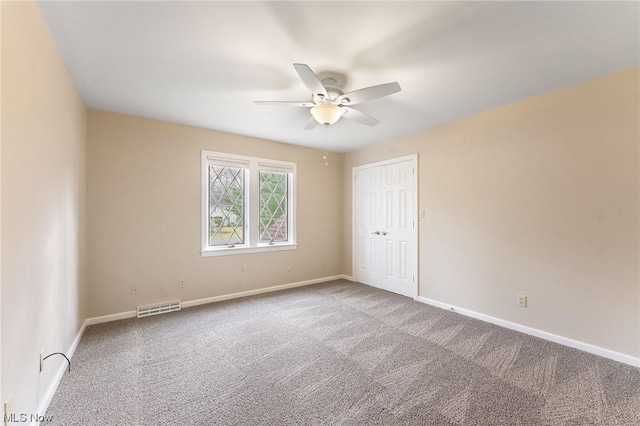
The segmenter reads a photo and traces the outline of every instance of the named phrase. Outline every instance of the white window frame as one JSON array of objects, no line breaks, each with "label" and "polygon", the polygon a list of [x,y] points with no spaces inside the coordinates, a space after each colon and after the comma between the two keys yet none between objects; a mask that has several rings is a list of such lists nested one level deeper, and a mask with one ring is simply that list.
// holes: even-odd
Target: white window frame
[{"label": "white window frame", "polygon": [[[202,196],[201,221],[201,256],[204,257],[284,250],[291,250],[297,247],[295,235],[295,228],[296,173],[297,163],[284,161],[232,154],[203,150],[201,158],[202,182],[201,192]],[[233,247],[227,246],[209,246],[209,168],[211,164],[225,165],[245,168],[245,195],[244,208],[245,212],[243,233],[244,239],[244,244],[237,244]],[[259,175],[261,170],[270,171],[288,172],[287,229],[288,242],[261,243],[259,232]]]}]

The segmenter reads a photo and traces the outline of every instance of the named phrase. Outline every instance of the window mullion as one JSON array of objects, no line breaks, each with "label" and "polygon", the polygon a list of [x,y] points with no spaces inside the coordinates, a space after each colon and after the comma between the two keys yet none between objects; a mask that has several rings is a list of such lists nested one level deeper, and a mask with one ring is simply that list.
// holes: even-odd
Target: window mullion
[{"label": "window mullion", "polygon": [[249,179],[248,178],[249,185],[249,198],[248,207],[250,210],[248,218],[248,225],[251,231],[249,235],[250,237],[250,247],[257,247],[260,238],[259,225],[259,198],[260,194],[259,185],[259,174],[257,165],[255,161],[250,162]]}]

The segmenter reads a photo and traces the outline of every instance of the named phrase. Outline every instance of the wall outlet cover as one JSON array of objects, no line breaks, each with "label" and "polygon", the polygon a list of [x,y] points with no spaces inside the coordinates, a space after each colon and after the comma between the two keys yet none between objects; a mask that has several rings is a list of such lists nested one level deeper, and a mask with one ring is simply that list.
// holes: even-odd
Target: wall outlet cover
[{"label": "wall outlet cover", "polygon": [[517,298],[517,304],[519,307],[523,307],[526,308],[527,306],[527,296],[523,295],[518,295]]}]

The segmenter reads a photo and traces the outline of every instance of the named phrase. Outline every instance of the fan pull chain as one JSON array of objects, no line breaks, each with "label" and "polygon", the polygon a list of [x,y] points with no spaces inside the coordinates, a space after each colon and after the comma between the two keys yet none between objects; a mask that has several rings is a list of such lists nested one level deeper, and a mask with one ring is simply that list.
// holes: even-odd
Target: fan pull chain
[{"label": "fan pull chain", "polygon": [[322,127],[324,127],[324,153],[323,158],[325,162],[325,166],[329,167],[328,166],[328,155],[327,151],[328,141],[328,129],[329,125],[327,124],[326,124]]}]

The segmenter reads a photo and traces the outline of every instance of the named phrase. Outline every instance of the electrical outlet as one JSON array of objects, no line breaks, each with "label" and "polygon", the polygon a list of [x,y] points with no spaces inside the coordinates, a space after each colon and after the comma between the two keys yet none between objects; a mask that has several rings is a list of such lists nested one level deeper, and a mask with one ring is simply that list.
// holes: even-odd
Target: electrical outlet
[{"label": "electrical outlet", "polygon": [[185,280],[179,280],[178,283],[178,288],[182,289],[186,287],[186,283]]},{"label": "electrical outlet", "polygon": [[289,272],[292,270],[292,266],[290,265],[289,266],[288,264],[287,269]]},{"label": "electrical outlet", "polygon": [[247,269],[246,264],[243,264],[242,268],[242,272],[245,272]]},{"label": "electrical outlet", "polygon": [[136,285],[131,285],[131,294],[133,295],[137,295],[139,291],[138,286]]},{"label": "electrical outlet", "polygon": [[518,295],[517,298],[517,304],[519,307],[523,307],[526,308],[527,306],[527,296],[523,295]]},{"label": "electrical outlet", "polygon": [[322,268],[326,268],[327,267],[327,263],[325,260],[322,264]]},{"label": "electrical outlet", "polygon": [[4,426],[8,426],[10,423],[10,421],[13,422],[12,417],[13,412],[12,401],[12,396],[9,396],[3,405],[3,415],[4,423],[3,421]]}]

